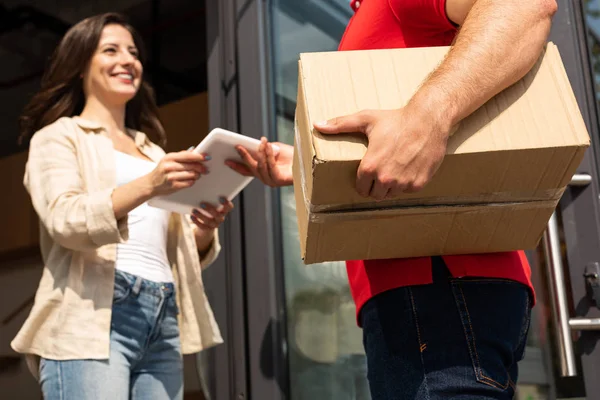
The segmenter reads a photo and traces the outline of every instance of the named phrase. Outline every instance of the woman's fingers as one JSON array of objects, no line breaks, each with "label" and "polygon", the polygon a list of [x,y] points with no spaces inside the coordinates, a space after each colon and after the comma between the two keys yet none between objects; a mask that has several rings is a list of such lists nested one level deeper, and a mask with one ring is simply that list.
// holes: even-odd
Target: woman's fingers
[{"label": "woman's fingers", "polygon": [[180,189],[192,186],[200,177],[200,173],[193,171],[180,171],[178,172],[171,172],[166,176],[166,180],[171,188],[176,189]]},{"label": "woman's fingers", "polygon": [[220,223],[216,217],[208,213],[202,211],[205,210],[195,209],[192,212],[191,219],[197,226],[206,230],[211,229],[216,229]]},{"label": "woman's fingers", "polygon": [[215,227],[211,226],[211,224],[206,223],[202,218],[193,213],[190,217],[191,221],[202,230],[208,230],[215,229]]},{"label": "woman's fingers", "polygon": [[221,205],[218,210],[219,213],[225,216],[227,214],[234,208],[234,204],[224,196],[220,196],[220,201]]},{"label": "woman's fingers", "polygon": [[194,171],[200,174],[204,174],[208,173],[208,168],[204,164],[200,163],[181,163],[173,161],[166,163],[165,170],[167,173],[174,172],[190,171]]},{"label": "woman's fingers", "polygon": [[210,155],[205,153],[201,154],[191,151],[182,151],[178,152],[168,153],[165,157],[165,159],[181,163],[187,163],[185,162],[194,163],[199,163],[211,160]]},{"label": "woman's fingers", "polygon": [[205,229],[215,229],[224,221],[226,216],[234,207],[233,203],[224,197],[220,197],[220,204],[218,207],[209,203],[204,202],[200,204],[200,208],[192,210],[192,221],[198,226]]}]

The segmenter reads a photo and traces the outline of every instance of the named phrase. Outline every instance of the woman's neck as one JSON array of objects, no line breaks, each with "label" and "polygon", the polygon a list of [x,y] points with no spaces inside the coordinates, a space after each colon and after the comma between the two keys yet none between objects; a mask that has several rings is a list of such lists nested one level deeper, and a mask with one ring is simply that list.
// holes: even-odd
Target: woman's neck
[{"label": "woman's neck", "polygon": [[125,105],[112,107],[102,103],[94,98],[92,97],[87,99],[86,103],[83,110],[80,115],[81,118],[99,123],[107,129],[109,133],[126,132],[125,125]]}]

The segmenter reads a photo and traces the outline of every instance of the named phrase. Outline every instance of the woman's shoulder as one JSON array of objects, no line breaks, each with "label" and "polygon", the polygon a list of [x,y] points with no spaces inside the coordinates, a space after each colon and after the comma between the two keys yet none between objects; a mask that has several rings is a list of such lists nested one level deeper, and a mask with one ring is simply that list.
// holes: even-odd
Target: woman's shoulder
[{"label": "woman's shoulder", "polygon": [[62,117],[43,127],[35,132],[31,140],[32,143],[37,142],[42,142],[50,140],[68,140],[76,135],[77,130],[75,129],[77,125],[73,117]]}]

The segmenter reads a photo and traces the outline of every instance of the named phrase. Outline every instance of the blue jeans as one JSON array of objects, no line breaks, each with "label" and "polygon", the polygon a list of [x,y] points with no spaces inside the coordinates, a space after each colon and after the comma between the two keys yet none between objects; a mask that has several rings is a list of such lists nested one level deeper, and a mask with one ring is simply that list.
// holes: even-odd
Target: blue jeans
[{"label": "blue jeans", "polygon": [[172,283],[161,284],[143,279],[120,271],[116,272],[110,336],[110,358],[106,360],[70,360],[62,361],[42,359],[40,363],[40,383],[45,400],[118,400],[137,399],[142,400],[183,399],[183,367],[177,319],[178,312]]},{"label": "blue jeans", "polygon": [[529,289],[520,283],[500,279],[478,278],[452,278],[441,258],[435,257],[433,268],[434,284],[399,288],[377,295],[368,301],[361,310],[361,318],[368,365],[368,377],[372,400],[421,399],[427,400],[448,399],[513,399],[518,373],[517,362],[523,358],[531,312]]}]

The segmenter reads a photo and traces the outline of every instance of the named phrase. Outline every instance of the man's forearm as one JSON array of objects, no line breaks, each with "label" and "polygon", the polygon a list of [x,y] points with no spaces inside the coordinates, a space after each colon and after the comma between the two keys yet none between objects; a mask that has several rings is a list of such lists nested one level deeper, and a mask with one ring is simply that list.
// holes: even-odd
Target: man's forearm
[{"label": "man's forearm", "polygon": [[408,104],[423,111],[439,123],[442,130],[449,132],[452,127],[480,107],[496,94],[518,81],[530,70],[538,59],[545,44],[550,30],[552,16],[556,10],[555,0],[477,0],[468,14],[450,51],[445,59],[424,83]]}]

